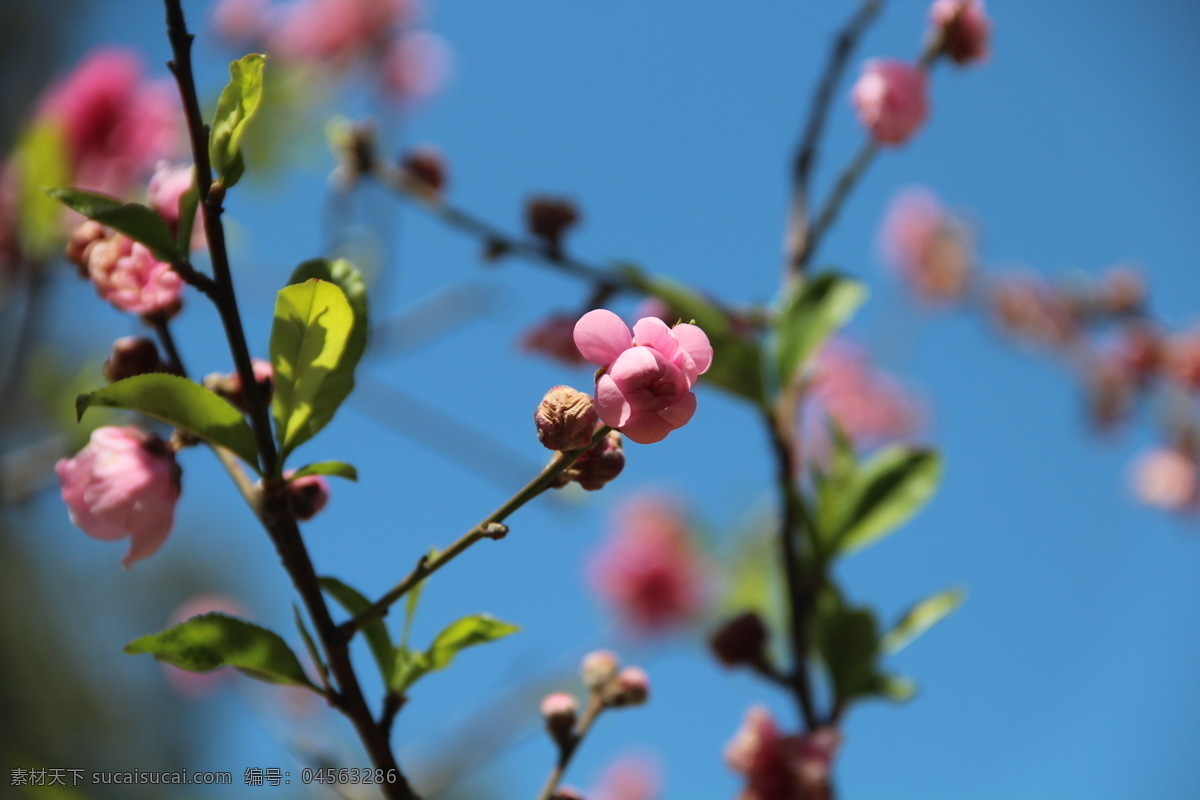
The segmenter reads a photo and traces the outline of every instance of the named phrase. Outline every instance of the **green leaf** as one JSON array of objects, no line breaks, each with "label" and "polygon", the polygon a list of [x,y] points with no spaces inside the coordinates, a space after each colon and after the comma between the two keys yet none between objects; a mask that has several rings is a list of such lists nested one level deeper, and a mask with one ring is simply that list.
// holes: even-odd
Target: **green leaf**
[{"label": "green leaf", "polygon": [[266,55],[253,53],[230,63],[230,81],[223,90],[219,98],[211,130],[209,146],[211,163],[221,183],[228,189],[236,184],[244,170],[240,149],[241,141],[247,125],[257,111],[262,101],[263,77]]},{"label": "green leaf", "polygon": [[257,471],[257,447],[254,435],[241,412],[221,397],[196,383],[174,375],[156,373],[130,377],[88,394],[80,394],[76,400],[77,417],[81,418],[89,407],[120,408],[139,412],[189,432],[212,444],[229,449]]},{"label": "green leaf", "polygon": [[176,238],[176,245],[184,261],[190,260],[191,243],[199,202],[199,193],[195,178],[195,173],[193,167],[193,181],[191,187],[180,196],[178,205],[179,213],[179,227]]},{"label": "green leaf", "polygon": [[299,608],[294,602],[293,607],[296,626],[301,636],[311,660],[322,676],[322,679],[327,681],[327,667],[321,657],[321,655],[304,621]]},{"label": "green leaf", "polygon": [[49,194],[70,208],[95,221],[107,226],[144,245],[161,261],[177,264],[183,260],[166,222],[155,212],[146,206],[134,203],[125,203],[106,195],[70,188],[47,189]]},{"label": "green leaf", "polygon": [[270,344],[275,386],[272,407],[281,453],[280,464],[295,447],[312,437],[328,423],[353,386],[353,371],[357,361],[347,355],[347,344],[355,324],[354,314],[342,290],[333,283],[313,279],[305,283],[286,287],[278,293]]},{"label": "green leaf", "polygon": [[916,682],[905,676],[889,674],[880,672],[874,675],[870,683],[869,694],[878,696],[896,703],[905,703],[914,698],[917,692]]},{"label": "green leaf", "polygon": [[266,682],[304,686],[319,692],[305,674],[297,658],[285,642],[275,633],[240,619],[214,612],[195,617],[159,633],[138,638],[124,647],[127,654],[151,654],[158,660],[193,672],[207,672],[223,666],[231,666],[250,676]]},{"label": "green leaf", "polygon": [[762,351],[756,340],[739,332],[726,312],[692,288],[670,278],[648,276],[637,266],[627,263],[618,263],[617,267],[621,275],[640,291],[660,299],[683,321],[694,321],[707,335],[713,347],[714,354],[712,365],[702,378],[702,382],[711,384],[756,403],[762,403],[765,398]]},{"label": "green leaf", "polygon": [[396,651],[396,665],[391,687],[393,691],[403,693],[424,675],[446,668],[463,649],[497,640],[517,632],[519,627],[495,619],[487,615],[472,615],[458,620],[439,633],[430,648],[423,653],[412,652],[402,644]]},{"label": "green leaf", "polygon": [[935,594],[917,603],[904,614],[893,629],[883,639],[881,645],[883,652],[890,655],[899,651],[956,610],[966,598],[966,593],[963,589],[955,587]]},{"label": "green leaf", "polygon": [[834,548],[839,552],[850,553],[874,543],[904,524],[933,497],[941,477],[941,462],[937,452],[898,444],[882,450],[858,469],[843,491],[832,516],[835,520],[829,533]]},{"label": "green leaf", "polygon": [[[426,585],[426,579],[421,579],[408,592],[405,599],[405,618],[402,632],[401,645],[407,647],[409,640],[412,626],[420,599]],[[424,558],[425,562],[432,559],[439,553],[436,547],[430,547]]]},{"label": "green leaf", "polygon": [[878,628],[873,614],[865,608],[847,608],[839,606],[819,612],[817,628],[817,646],[828,671],[836,700],[841,704],[860,696],[876,693],[876,661],[878,654]]},{"label": "green leaf", "polygon": [[289,286],[315,279],[334,283],[342,290],[354,314],[355,325],[347,342],[345,358],[357,364],[365,350],[370,329],[367,284],[359,269],[347,259],[332,260],[320,258],[307,261],[297,266],[288,281]]},{"label": "green leaf", "polygon": [[291,475],[292,480],[310,475],[322,475],[339,477],[353,481],[357,481],[358,475],[355,467],[344,462],[336,461],[324,461],[307,465],[297,470]]},{"label": "green leaf", "polygon": [[777,350],[777,364],[781,387],[790,384],[800,369],[832,333],[841,329],[866,298],[867,292],[865,284],[828,271],[804,283],[785,302],[776,322]]},{"label": "green leaf", "polygon": [[[392,641],[382,618],[376,617],[364,625],[363,631],[385,683],[390,681],[395,662]],[[334,577],[320,577],[319,582],[323,590],[336,600],[350,615],[356,615],[371,606],[371,602],[361,593]]]},{"label": "green leaf", "polygon": [[61,124],[55,120],[48,118],[33,124],[25,130],[17,144],[13,157],[18,177],[17,200],[19,204],[19,233],[22,252],[39,259],[46,257],[59,245],[61,210],[58,203],[45,192],[44,187],[60,186],[70,180],[69,160]]}]

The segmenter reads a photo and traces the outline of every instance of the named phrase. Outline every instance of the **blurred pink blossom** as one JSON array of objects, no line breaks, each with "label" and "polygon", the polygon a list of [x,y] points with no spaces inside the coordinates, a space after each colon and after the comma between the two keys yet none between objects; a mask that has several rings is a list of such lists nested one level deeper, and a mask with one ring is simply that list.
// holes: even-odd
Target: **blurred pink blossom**
[{"label": "blurred pink blossom", "polygon": [[281,8],[273,22],[268,42],[269,48],[284,58],[301,61],[344,63],[381,46],[395,27],[409,19],[413,4],[408,0],[294,0]]},{"label": "blurred pink blossom", "polygon": [[72,523],[94,538],[110,542],[130,536],[130,547],[121,564],[127,569],[136,561],[149,557],[160,549],[171,530],[175,506],[180,494],[180,469],[171,450],[157,436],[132,426],[122,427],[106,426],[93,431],[88,444],[72,458],[59,460],[55,469]]},{"label": "blurred pink blossom", "polygon": [[578,316],[565,313],[555,313],[545,318],[524,332],[519,342],[520,348],[526,352],[539,354],[569,365],[579,365],[587,362],[576,346],[573,335]]},{"label": "blurred pink blossom", "polygon": [[1143,454],[1132,464],[1131,479],[1132,487],[1136,497],[1144,504],[1169,511],[1181,512],[1193,509],[1198,498],[1198,472],[1195,458],[1174,448],[1158,448]]},{"label": "blurred pink blossom", "polygon": [[[171,689],[180,695],[192,700],[204,699],[219,690],[234,673],[233,668],[225,667],[205,673],[189,671],[164,663],[164,675]],[[244,617],[246,613],[237,601],[223,594],[209,593],[195,596],[186,601],[173,612],[168,622],[168,626],[174,626],[194,617],[213,612],[217,612],[236,617]]]},{"label": "blurred pink blossom", "polygon": [[99,295],[119,310],[140,315],[171,314],[179,309],[183,281],[168,263],[158,261],[144,245],[132,241],[121,235],[117,235],[92,245],[88,253],[88,274]]},{"label": "blurred pink blossom", "polygon": [[688,524],[676,503],[662,496],[649,494],[630,499],[616,511],[608,538],[590,559],[587,570],[589,582],[601,597],[632,630],[645,634],[657,633],[686,624],[702,612],[706,598],[708,568],[694,541]]},{"label": "blurred pink blossom", "polygon": [[67,148],[75,174],[71,184],[78,187],[122,196],[160,159],[171,155],[181,144],[182,118],[178,98],[168,81],[148,82],[143,79],[142,66],[137,56],[129,50],[110,48],[96,51],[83,60],[70,75],[51,88],[41,102],[38,117],[56,119],[62,125]]},{"label": "blurred pink blossom", "polygon": [[451,51],[443,38],[429,31],[413,29],[405,31],[393,39],[388,46],[381,66],[383,86],[395,100],[420,100],[435,94],[445,83],[451,67]]},{"label": "blurred pink blossom", "polygon": [[591,800],[655,800],[660,797],[661,781],[660,769],[656,761],[644,756],[630,756],[619,757],[604,771],[598,783],[586,796]]},{"label": "blurred pink blossom", "polygon": [[927,77],[922,69],[902,61],[891,59],[871,59],[864,64],[863,73],[852,89],[851,98],[861,123],[866,127],[877,142],[888,145],[899,145],[908,140],[924,122],[928,114]]},{"label": "blurred pink blossom", "polygon": [[1189,331],[1173,335],[1167,341],[1165,347],[1165,374],[1180,388],[1190,391],[1200,390],[1200,328],[1195,328]]},{"label": "blurred pink blossom", "polygon": [[945,38],[944,51],[957,64],[964,65],[986,59],[989,55],[991,28],[991,21],[981,0],[935,0],[930,9],[930,21],[935,28],[943,31]]},{"label": "blurred pink blossom", "polygon": [[803,433],[808,451],[813,458],[823,459],[829,445],[826,423],[829,418],[835,420],[848,437],[859,447],[868,447],[914,435],[921,426],[921,414],[918,402],[897,379],[872,365],[865,351],[843,340],[835,339],[826,344],[813,361],[809,401],[804,410]]},{"label": "blurred pink blossom", "polygon": [[928,303],[937,303],[961,299],[966,292],[973,265],[973,245],[969,229],[947,211],[932,193],[922,187],[909,187],[895,197],[886,212],[879,236],[880,250],[889,264],[918,298]]},{"label": "blurred pink blossom", "polygon": [[236,42],[240,42],[253,39],[260,35],[264,27],[268,22],[268,14],[269,0],[219,0],[212,11],[212,24],[214,29],[220,36]]},{"label": "blurred pink blossom", "polygon": [[993,319],[1005,333],[1040,344],[1053,347],[1061,347],[1074,339],[1078,332],[1077,320],[1072,308],[1063,295],[1055,291],[1035,274],[1006,276],[992,281],[988,290],[988,302]]},{"label": "blurred pink blossom", "polygon": [[832,728],[821,728],[806,736],[781,735],[773,716],[764,707],[753,707],[747,714],[742,726],[726,748],[726,760],[731,769],[745,777],[746,785],[738,800],[829,800],[829,776],[833,759],[840,742],[840,735]]},{"label": "blurred pink blossom", "polygon": [[657,317],[642,318],[634,326],[632,332],[616,314],[602,308],[586,313],[574,327],[574,341],[585,359],[605,368],[596,383],[596,404],[601,420],[620,431],[631,440],[643,444],[658,442],[690,420],[696,409],[696,399],[690,388],[712,363],[713,352],[707,336],[696,325],[680,324],[670,328]]}]

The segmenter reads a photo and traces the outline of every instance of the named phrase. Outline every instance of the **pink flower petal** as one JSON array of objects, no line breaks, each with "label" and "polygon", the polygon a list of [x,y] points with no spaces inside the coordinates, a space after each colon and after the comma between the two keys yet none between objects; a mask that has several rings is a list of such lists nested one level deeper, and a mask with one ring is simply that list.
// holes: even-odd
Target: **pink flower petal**
[{"label": "pink flower petal", "polygon": [[606,424],[615,428],[619,428],[627,422],[632,412],[630,405],[612,377],[606,373],[598,379],[596,385],[596,409],[601,420]]},{"label": "pink flower petal", "polygon": [[679,348],[679,344],[671,334],[671,330],[662,320],[655,317],[646,317],[639,320],[633,327],[633,337],[638,345],[652,347],[669,360],[673,359]]},{"label": "pink flower petal", "polygon": [[632,336],[627,326],[616,314],[605,309],[596,309],[584,315],[576,324],[574,330],[574,340],[580,352],[588,361],[601,366],[606,366],[614,362],[620,354],[632,347]]},{"label": "pink flower petal", "polygon": [[703,374],[710,368],[713,357],[713,349],[707,335],[698,326],[688,323],[682,323],[675,326],[671,330],[673,337],[678,341],[680,348],[690,356],[695,363],[696,375]]}]

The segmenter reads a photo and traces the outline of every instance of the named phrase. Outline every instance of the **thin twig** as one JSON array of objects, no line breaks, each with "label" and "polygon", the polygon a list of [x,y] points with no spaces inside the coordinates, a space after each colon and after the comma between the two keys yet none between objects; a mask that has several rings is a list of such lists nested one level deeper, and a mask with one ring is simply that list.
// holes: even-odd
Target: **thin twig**
[{"label": "thin twig", "polygon": [[838,35],[812,101],[806,126],[795,151],[791,207],[785,238],[785,251],[789,272],[793,278],[802,273],[805,266],[809,235],[807,214],[809,187],[819,151],[820,143],[836,88],[840,82],[850,57],[862,36],[882,7],[884,0],[865,0],[857,12],[847,23]]},{"label": "thin twig", "polygon": [[349,639],[369,621],[386,615],[393,604],[398,601],[423,580],[437,571],[482,539],[494,537],[495,526],[502,524],[507,517],[548,489],[555,480],[593,446],[598,443],[612,430],[604,426],[597,430],[588,446],[574,451],[558,452],[536,477],[498,508],[465,533],[450,546],[431,557],[423,556],[410,573],[376,602],[341,625],[341,632]]}]

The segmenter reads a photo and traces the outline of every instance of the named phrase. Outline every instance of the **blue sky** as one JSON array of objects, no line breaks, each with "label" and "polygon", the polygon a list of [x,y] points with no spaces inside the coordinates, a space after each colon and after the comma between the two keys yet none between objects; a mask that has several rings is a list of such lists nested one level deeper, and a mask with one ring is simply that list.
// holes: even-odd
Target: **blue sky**
[{"label": "blue sky", "polygon": [[[928,438],[946,454],[946,479],[935,502],[901,533],[847,562],[841,572],[850,593],[892,618],[916,598],[954,583],[971,595],[961,612],[894,660],[923,690],[909,706],[866,705],[850,716],[838,776],[842,798],[1176,798],[1200,783],[1193,723],[1200,711],[1200,637],[1188,611],[1200,601],[1196,526],[1137,507],[1125,490],[1126,461],[1152,438],[1147,424],[1102,441],[1087,432],[1078,391],[1061,368],[1000,343],[980,320],[961,314],[911,315],[874,254],[875,230],[889,199],[904,184],[923,183],[982,226],[982,258],[989,268],[1022,263],[1051,276],[1132,260],[1146,268],[1156,313],[1175,326],[1191,323],[1200,309],[1198,198],[1197,10],[1189,2],[1007,2],[988,4],[997,25],[992,60],[977,69],[936,71],[931,120],[911,144],[877,161],[817,259],[867,279],[874,297],[851,331],[918,387],[933,409]],[[627,258],[735,301],[769,301],[777,285],[788,159],[833,31],[854,7],[849,2],[507,2],[434,4],[430,24],[454,50],[454,72],[445,90],[405,123],[407,140],[433,142],[447,154],[454,202],[515,229],[524,197],[535,190],[567,193],[580,201],[586,221],[572,245],[590,258]],[[400,755],[417,761],[439,733],[523,672],[570,661],[591,644],[615,644],[649,665],[655,692],[649,707],[605,718],[572,769],[571,782],[586,787],[613,756],[631,749],[659,754],[670,798],[732,797],[738,784],[719,757],[749,704],[765,702],[792,726],[790,705],[767,686],[717,669],[690,638],[647,649],[614,637],[582,585],[582,567],[615,503],[646,485],[680,492],[719,540],[770,502],[766,442],[749,412],[715,392],[703,392],[695,421],[658,446],[630,446],[628,470],[615,485],[579,504],[538,504],[519,513],[509,539],[471,552],[430,584],[416,628],[418,642],[458,615],[485,610],[525,626],[519,637],[463,659],[422,685],[396,727]],[[407,308],[455,283],[477,283],[492,299],[490,310],[417,352],[379,356],[371,375],[472,423],[534,463],[543,457],[528,420],[537,399],[554,383],[587,384],[588,372],[517,356],[518,332],[550,310],[574,307],[585,295],[579,284],[522,262],[481,269],[475,244],[375,192],[366,194],[366,217],[393,243],[386,291],[373,299],[379,317]],[[363,476],[358,485],[338,484],[331,507],[310,526],[311,548],[321,568],[375,594],[393,584],[428,545],[449,542],[508,496],[497,486],[368,419],[352,402],[304,456],[350,460]],[[327,154],[317,146],[287,176],[238,188],[229,200],[237,280],[251,338],[264,356],[273,294],[295,263],[319,253]],[[158,560],[204,558],[227,563],[257,619],[290,631],[290,596],[271,549],[209,456],[189,453],[180,530],[160,555],[106,584],[115,592],[144,592]],[[200,770],[289,765],[289,757],[241,702],[231,696],[196,716],[215,733]],[[124,42],[158,65],[168,58],[157,3],[94,3],[71,45],[78,54],[102,42]],[[920,46],[926,3],[894,2],[866,38],[858,55],[910,57]],[[549,744],[538,738],[507,752],[490,775],[510,798],[532,797],[552,759]],[[47,549],[116,572],[119,553],[68,529],[54,497],[40,514]],[[195,301],[178,325],[183,348],[196,374],[227,368],[212,314]],[[862,140],[841,87],[816,180],[820,194]],[[60,310],[89,314],[91,342],[126,333],[128,323],[64,280]],[[155,665],[121,655],[118,644],[142,632],[127,625],[115,633],[100,667],[159,681]],[[198,71],[203,89],[218,90],[232,54],[200,37]],[[359,91],[330,107],[353,115],[363,110]],[[207,4],[184,4],[195,22]]]}]

